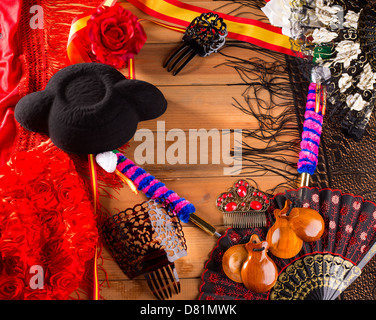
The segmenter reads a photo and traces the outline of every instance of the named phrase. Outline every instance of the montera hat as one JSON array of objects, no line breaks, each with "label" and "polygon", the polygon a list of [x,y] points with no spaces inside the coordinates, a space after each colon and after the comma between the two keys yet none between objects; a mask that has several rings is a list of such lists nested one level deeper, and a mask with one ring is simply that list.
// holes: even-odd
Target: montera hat
[{"label": "montera hat", "polygon": [[15,118],[23,127],[31,131],[48,135],[55,145],[66,152],[78,154],[95,154],[116,149],[122,146],[133,137],[136,131],[138,122],[153,119],[162,115],[167,107],[167,102],[160,90],[153,85],[144,81],[127,79],[116,69],[107,65],[98,63],[80,63],[63,68],[51,77],[44,90],[26,95],[17,104],[15,108]]}]

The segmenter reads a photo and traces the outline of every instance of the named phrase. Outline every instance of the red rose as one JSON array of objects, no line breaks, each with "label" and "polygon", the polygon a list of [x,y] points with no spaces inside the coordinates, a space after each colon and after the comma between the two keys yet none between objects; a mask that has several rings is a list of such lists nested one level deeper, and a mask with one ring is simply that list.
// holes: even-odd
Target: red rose
[{"label": "red rose", "polygon": [[97,234],[87,232],[87,234],[86,234],[81,237],[77,239],[74,239],[74,249],[76,254],[79,261],[87,261],[93,258],[96,248],[95,246],[97,238]]},{"label": "red rose", "polygon": [[51,155],[47,153],[43,159],[46,177],[48,176],[51,178],[48,180],[53,180],[72,170],[75,171],[74,166],[71,161],[63,151],[59,149],[55,146],[52,146]]},{"label": "red rose", "polygon": [[27,287],[25,290],[24,297],[25,300],[51,300],[51,298],[49,294],[49,291],[45,289],[31,289]]},{"label": "red rose", "polygon": [[27,183],[34,180],[39,177],[44,170],[42,160],[38,157],[30,154],[26,152],[20,152],[11,158],[11,162],[15,164],[15,172],[18,176],[20,180]]},{"label": "red rose", "polygon": [[0,300],[12,300],[21,299],[22,297],[25,286],[24,282],[21,278],[13,276],[4,276],[0,278]]},{"label": "red rose", "polygon": [[63,221],[60,211],[53,209],[49,209],[51,210],[41,210],[40,213],[40,219],[42,223],[42,225],[48,228],[51,228],[59,226],[64,224]]},{"label": "red rose", "polygon": [[146,35],[141,25],[138,21],[138,18],[129,11],[123,8],[116,3],[113,7],[100,6],[87,22],[87,28],[88,36],[91,42],[91,48],[98,62],[104,63],[112,66],[116,68],[121,68],[125,66],[130,57],[138,53],[146,40]]},{"label": "red rose", "polygon": [[64,271],[63,269],[63,271],[55,273],[50,276],[49,281],[50,284],[53,288],[55,296],[58,299],[67,299],[70,294],[79,286],[79,280],[75,272],[68,270]]},{"label": "red rose", "polygon": [[21,198],[25,197],[25,185],[21,180],[21,183],[18,175],[14,169],[10,170],[9,167],[5,166],[1,169],[3,169],[0,174],[0,192],[1,196],[8,199]]},{"label": "red rose", "polygon": [[65,207],[73,207],[81,203],[85,194],[80,181],[78,177],[73,173],[65,174],[64,178],[57,182],[57,197],[59,202]]},{"label": "red rose", "polygon": [[96,226],[96,222],[91,214],[93,211],[93,207],[89,204],[83,203],[78,205],[74,208],[66,208],[63,213],[63,217],[66,225],[70,232],[77,233],[81,233],[85,234],[86,232],[90,232],[94,231]]},{"label": "red rose", "polygon": [[22,222],[19,218],[17,214],[14,212],[5,218],[1,220],[0,225],[0,250],[2,257],[8,257],[14,255],[20,255],[20,252],[25,252],[27,247],[26,236],[24,231]]},{"label": "red rose", "polygon": [[20,257],[16,256],[9,256],[11,257],[6,257],[2,260],[0,260],[0,271],[3,267],[4,272],[9,276],[20,274],[25,274],[26,270],[26,264],[24,260]]},{"label": "red rose", "polygon": [[31,200],[37,208],[43,209],[47,209],[56,208],[59,203],[58,202],[55,196],[53,186],[47,181],[37,181],[37,182],[31,185],[28,191]]},{"label": "red rose", "polygon": [[52,237],[62,237],[66,229],[61,213],[59,211],[52,209],[49,210],[41,210],[40,215],[40,220],[43,227],[42,228],[42,233],[44,237],[44,239],[49,239]]},{"label": "red rose", "polygon": [[49,265],[48,270],[53,273],[58,271],[69,266],[73,263],[73,257],[70,255],[69,242],[61,238],[55,238],[57,239],[52,239],[48,241],[45,245],[44,251],[45,255],[49,257]]}]

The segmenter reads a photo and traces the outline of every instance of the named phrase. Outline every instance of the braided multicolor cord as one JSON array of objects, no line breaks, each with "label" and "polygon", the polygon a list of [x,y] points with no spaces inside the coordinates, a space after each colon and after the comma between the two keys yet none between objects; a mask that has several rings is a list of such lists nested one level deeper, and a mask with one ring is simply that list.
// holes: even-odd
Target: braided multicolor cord
[{"label": "braided multicolor cord", "polygon": [[307,99],[305,115],[305,119],[303,124],[303,128],[301,146],[301,150],[299,154],[298,169],[298,173],[307,173],[313,175],[315,171],[318,161],[318,157],[320,141],[322,130],[323,116],[322,111],[317,112],[317,109],[315,112],[316,102],[316,83],[310,83],[309,88]]},{"label": "braided multicolor cord", "polygon": [[113,151],[117,156],[117,169],[132,181],[136,185],[137,189],[145,193],[146,196],[166,205],[170,208],[174,214],[176,214],[181,221],[187,223],[190,217],[190,214],[195,212],[195,207],[187,200],[178,196],[174,191],[168,189],[164,184],[148,173],[143,169],[127,158],[119,152]]}]

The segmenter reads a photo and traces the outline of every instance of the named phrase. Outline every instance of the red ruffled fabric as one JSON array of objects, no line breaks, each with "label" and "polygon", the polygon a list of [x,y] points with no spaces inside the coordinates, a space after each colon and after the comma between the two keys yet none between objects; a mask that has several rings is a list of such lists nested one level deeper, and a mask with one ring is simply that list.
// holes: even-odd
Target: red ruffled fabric
[{"label": "red ruffled fabric", "polygon": [[18,44],[19,40],[18,35],[18,30],[21,12],[22,1],[8,0],[2,0],[0,3],[0,28],[0,167],[8,160],[13,149],[17,133],[17,128],[13,113],[14,107],[20,98],[19,87],[20,82],[23,75],[21,50]]},{"label": "red ruffled fabric", "polygon": [[[0,299],[54,299],[67,299],[78,288],[85,275],[85,265],[89,260],[93,259],[98,241],[98,233],[92,204],[87,195],[83,181],[78,175],[73,163],[66,154],[48,141],[29,151],[17,153],[11,157],[10,163],[0,169]],[[36,268],[42,268],[42,283],[35,284]]]}]

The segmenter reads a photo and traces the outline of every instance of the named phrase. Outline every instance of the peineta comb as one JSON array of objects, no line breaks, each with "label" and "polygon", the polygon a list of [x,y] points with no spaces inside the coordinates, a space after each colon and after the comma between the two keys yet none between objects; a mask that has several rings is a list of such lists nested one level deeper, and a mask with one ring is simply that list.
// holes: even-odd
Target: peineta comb
[{"label": "peineta comb", "polygon": [[156,298],[162,300],[171,298],[174,293],[176,294],[180,293],[180,283],[174,262],[178,259],[187,255],[187,250],[186,242],[179,219],[154,200],[150,200],[131,208],[129,208],[113,216],[106,221],[102,228],[103,237],[114,259],[125,274],[131,279],[142,274],[147,281],[149,287]]},{"label": "peineta comb", "polygon": [[227,35],[227,26],[218,15],[211,12],[207,12],[202,14],[194,19],[187,28],[183,37],[183,44],[175,50],[165,63],[163,67],[167,69],[169,72],[173,70],[173,76],[177,75],[194,57],[198,55],[202,57],[205,57],[219,50],[225,43],[225,39]]},{"label": "peineta comb", "polygon": [[226,227],[239,228],[261,227],[266,225],[266,217],[265,212],[269,206],[269,198],[264,193],[252,186],[245,180],[239,180],[226,192],[221,193],[217,200],[216,204],[219,210],[223,212],[223,222]]}]

